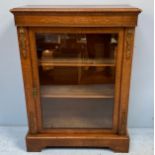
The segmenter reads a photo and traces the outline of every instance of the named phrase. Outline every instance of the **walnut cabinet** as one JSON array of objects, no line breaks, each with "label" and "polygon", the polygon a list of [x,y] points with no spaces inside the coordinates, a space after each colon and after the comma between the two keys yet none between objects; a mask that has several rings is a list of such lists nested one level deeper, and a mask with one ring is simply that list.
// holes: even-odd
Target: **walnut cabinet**
[{"label": "walnut cabinet", "polygon": [[137,23],[137,17],[141,10],[130,6],[25,6],[10,10],[14,15],[18,33],[21,60],[24,83],[29,129],[26,139],[27,147],[27,151],[41,151],[41,149],[48,147],[90,147],[109,148],[117,152],[128,152],[129,146],[129,136],[127,130],[127,124],[128,102],[130,82],[131,65],[132,61],[135,27]]}]

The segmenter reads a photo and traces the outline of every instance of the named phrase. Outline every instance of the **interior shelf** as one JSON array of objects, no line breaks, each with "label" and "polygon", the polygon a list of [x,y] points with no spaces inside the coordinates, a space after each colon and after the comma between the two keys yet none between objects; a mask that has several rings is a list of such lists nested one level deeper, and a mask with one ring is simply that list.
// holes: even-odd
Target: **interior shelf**
[{"label": "interior shelf", "polygon": [[63,59],[53,58],[55,59],[40,59],[39,61],[39,65],[44,66],[78,66],[76,67],[81,66],[96,66],[100,67],[109,66],[115,66],[114,59],[85,59],[71,58],[65,59],[61,58]]},{"label": "interior shelf", "polygon": [[97,85],[98,84],[94,85],[65,85],[57,86],[59,85],[47,86],[41,86],[41,97],[50,98],[113,98],[114,96],[114,85],[112,84],[103,84]]}]

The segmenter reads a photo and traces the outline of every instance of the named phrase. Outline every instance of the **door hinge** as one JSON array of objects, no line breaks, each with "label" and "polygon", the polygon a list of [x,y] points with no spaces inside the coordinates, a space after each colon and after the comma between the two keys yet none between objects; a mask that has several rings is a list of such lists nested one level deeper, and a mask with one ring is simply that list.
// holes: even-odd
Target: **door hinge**
[{"label": "door hinge", "polygon": [[34,87],[32,93],[32,94],[34,97],[37,96],[37,89],[38,88]]}]

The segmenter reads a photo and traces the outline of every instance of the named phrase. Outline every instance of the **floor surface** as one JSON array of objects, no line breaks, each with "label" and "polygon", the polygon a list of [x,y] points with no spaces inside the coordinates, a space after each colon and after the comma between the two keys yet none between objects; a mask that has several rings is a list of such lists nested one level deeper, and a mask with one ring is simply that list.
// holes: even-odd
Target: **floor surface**
[{"label": "floor surface", "polygon": [[[25,140],[24,140],[27,129],[26,127],[0,127],[0,155],[112,155],[116,154],[107,149],[53,149],[55,148],[49,149],[45,149],[41,152],[37,153],[27,153],[26,151],[25,144]],[[153,129],[151,129],[145,128],[147,129],[129,129],[130,141],[130,153],[127,153],[127,155],[153,155],[154,146],[153,143],[154,136]],[[118,155],[122,155],[121,153],[117,153]]]}]

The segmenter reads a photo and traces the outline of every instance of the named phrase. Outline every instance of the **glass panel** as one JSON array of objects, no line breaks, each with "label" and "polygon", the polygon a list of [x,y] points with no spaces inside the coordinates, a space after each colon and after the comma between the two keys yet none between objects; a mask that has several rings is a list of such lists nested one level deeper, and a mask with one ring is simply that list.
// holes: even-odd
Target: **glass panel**
[{"label": "glass panel", "polygon": [[[92,65],[101,64],[101,62],[109,64],[113,64],[115,54],[114,49],[117,42],[117,35],[115,34],[37,34],[36,37],[37,46],[38,56],[43,62],[47,64],[50,60],[54,60],[54,62],[52,62],[57,64],[55,65],[60,65],[62,60],[62,63],[66,64],[69,58],[69,63],[77,63],[75,62],[82,63],[87,63],[84,65],[88,65],[90,64]],[[83,60],[87,60],[86,62]]]},{"label": "glass panel", "polygon": [[43,128],[108,128],[112,128],[113,117],[114,101],[115,70],[115,61],[117,46],[118,34],[66,34],[36,33],[36,43],[38,59],[39,74],[41,89],[42,122]]},{"label": "glass panel", "polygon": [[46,128],[112,128],[113,105],[113,100],[111,99],[69,99],[71,100],[65,99],[60,99],[42,98],[43,119],[43,126]]}]

